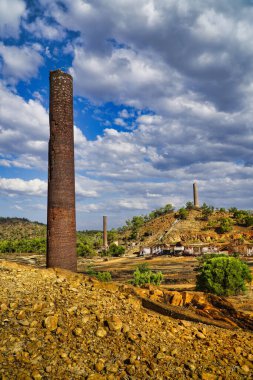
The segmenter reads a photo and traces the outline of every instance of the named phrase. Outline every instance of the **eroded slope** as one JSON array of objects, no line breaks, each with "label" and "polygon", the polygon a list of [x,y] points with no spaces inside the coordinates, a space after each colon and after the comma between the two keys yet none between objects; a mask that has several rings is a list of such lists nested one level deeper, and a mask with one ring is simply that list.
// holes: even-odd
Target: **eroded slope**
[{"label": "eroded slope", "polygon": [[198,323],[174,320],[142,308],[140,300],[134,295],[129,285],[103,284],[85,277],[58,270],[37,269],[3,261],[0,268],[1,325],[0,372],[2,379],[167,379],[250,379],[253,368],[253,341],[251,332],[239,330],[232,331]]}]

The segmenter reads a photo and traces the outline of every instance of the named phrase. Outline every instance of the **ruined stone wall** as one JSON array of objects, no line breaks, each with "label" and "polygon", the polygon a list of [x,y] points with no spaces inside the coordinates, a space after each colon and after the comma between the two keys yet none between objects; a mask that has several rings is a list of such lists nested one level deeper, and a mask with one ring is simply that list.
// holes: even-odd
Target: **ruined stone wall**
[{"label": "ruined stone wall", "polygon": [[75,271],[77,270],[76,244],[75,196],[74,156],[73,119],[73,84],[72,77],[60,70],[50,72],[50,130],[48,172],[48,209],[47,232],[47,267],[59,267]]}]

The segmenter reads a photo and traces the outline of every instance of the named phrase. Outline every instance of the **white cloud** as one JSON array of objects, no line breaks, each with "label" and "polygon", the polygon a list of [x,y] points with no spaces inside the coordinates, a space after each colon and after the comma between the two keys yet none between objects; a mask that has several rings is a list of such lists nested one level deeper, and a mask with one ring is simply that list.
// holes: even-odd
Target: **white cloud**
[{"label": "white cloud", "polygon": [[118,205],[119,207],[125,209],[123,208],[134,210],[148,210],[148,206],[147,202],[139,199],[133,199],[135,200],[128,199],[124,199],[126,200],[120,200],[118,201]]},{"label": "white cloud", "polygon": [[47,112],[40,102],[31,99],[27,101],[12,92],[0,83],[1,110],[0,131],[0,151],[4,160],[2,164],[19,167],[46,167],[45,159],[47,156],[47,149],[49,130],[49,124]]},{"label": "white cloud", "polygon": [[122,127],[126,127],[127,125],[127,123],[121,118],[115,118],[114,120],[114,124]]},{"label": "white cloud", "polygon": [[124,109],[119,112],[119,116],[124,119],[124,118],[127,119],[133,117],[134,115],[133,113],[129,113],[127,109]]},{"label": "white cloud", "polygon": [[103,56],[99,54],[89,54],[83,49],[77,46],[75,49],[75,54],[72,68],[70,69],[70,73],[72,74],[76,84],[76,93],[90,98],[94,101],[113,101],[119,104],[123,103],[142,108],[146,95],[149,103],[151,102],[152,93],[164,82],[164,72],[158,67],[147,57],[140,55],[129,49],[121,49],[113,50],[110,56]]},{"label": "white cloud", "polygon": [[16,194],[35,195],[45,195],[47,190],[47,184],[46,182],[39,179],[34,179],[26,181],[22,179],[18,178],[1,178],[0,176],[0,191],[6,193],[10,195]]},{"label": "white cloud", "polygon": [[26,7],[25,2],[22,0],[1,0],[0,3],[0,36],[3,38],[12,37],[17,38],[19,35],[19,31],[20,27],[21,17],[24,16],[25,11]]},{"label": "white cloud", "polygon": [[[114,0],[90,2],[79,0],[63,0],[59,2],[40,0],[45,9],[36,20],[26,25],[29,38],[36,37],[35,44],[18,47],[1,45],[4,74],[11,78],[11,84],[35,76],[41,64],[41,54],[57,59],[55,54],[72,54],[73,62],[70,71],[74,77],[75,92],[79,98],[87,97],[93,108],[106,102],[115,103],[119,106],[106,122],[97,116],[96,122],[107,128],[93,141],[84,136],[79,118],[75,131],[77,181],[76,182],[78,211],[98,215],[106,210],[122,220],[134,213],[146,212],[170,202],[178,207],[192,199],[192,181],[198,179],[202,201],[216,205],[230,205],[232,199],[240,207],[252,203],[252,109],[253,93],[252,66],[253,6],[243,1],[233,2],[170,0],[159,0],[121,1],[115,6]],[[37,100],[26,101],[4,88],[1,97],[4,103],[0,134],[1,164],[6,167],[47,169],[48,114],[40,101],[41,90],[31,90]],[[118,132],[117,126],[126,128],[124,132]],[[50,41],[57,40],[57,45],[52,46]],[[65,32],[67,38],[60,44]],[[45,38],[49,40],[45,48]]]},{"label": "white cloud", "polygon": [[27,31],[31,33],[38,38],[41,38],[51,40],[63,40],[66,35],[66,33],[61,26],[57,25],[51,25],[47,22],[41,18],[37,17],[32,23],[28,24],[28,23],[24,24],[24,26]]},{"label": "white cloud", "polygon": [[2,70],[5,77],[6,82],[15,83],[19,80],[27,80],[37,75],[39,67],[43,64],[43,58],[34,47],[30,46],[7,46],[0,42],[0,54],[3,59],[3,68]]}]

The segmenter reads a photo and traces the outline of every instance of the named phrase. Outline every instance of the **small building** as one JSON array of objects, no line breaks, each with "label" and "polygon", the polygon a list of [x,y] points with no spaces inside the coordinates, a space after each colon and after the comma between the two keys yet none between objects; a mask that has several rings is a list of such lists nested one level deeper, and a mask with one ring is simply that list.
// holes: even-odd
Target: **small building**
[{"label": "small building", "polygon": [[140,249],[139,256],[148,256],[157,255],[161,254],[162,251],[162,247],[159,245],[153,245],[155,246],[145,247],[141,247]]}]

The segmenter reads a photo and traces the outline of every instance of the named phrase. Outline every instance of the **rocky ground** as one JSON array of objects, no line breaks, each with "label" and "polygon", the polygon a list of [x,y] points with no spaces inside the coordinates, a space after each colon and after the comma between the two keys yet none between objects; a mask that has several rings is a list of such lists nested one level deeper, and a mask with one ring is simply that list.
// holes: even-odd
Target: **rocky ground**
[{"label": "rocky ground", "polygon": [[252,332],[239,329],[229,330],[199,323],[173,319],[158,314],[142,307],[139,299],[135,296],[133,288],[129,285],[105,284],[78,274],[72,274],[66,271],[40,269],[2,261],[0,268],[0,308],[1,312],[0,349],[0,379],[16,379],[103,379],[107,380],[122,379],[199,379],[207,380],[220,379],[253,379],[253,336]]}]

